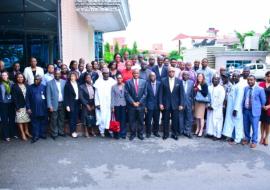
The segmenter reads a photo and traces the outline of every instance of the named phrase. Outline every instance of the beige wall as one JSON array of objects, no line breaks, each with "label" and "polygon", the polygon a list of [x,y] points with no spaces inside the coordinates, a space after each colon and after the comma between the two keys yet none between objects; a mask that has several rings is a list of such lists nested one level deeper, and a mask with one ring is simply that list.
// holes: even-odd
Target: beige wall
[{"label": "beige wall", "polygon": [[88,62],[94,59],[94,29],[88,24],[87,20],[82,17],[75,9],[75,4],[74,0],[62,0],[61,3],[62,30],[62,47],[63,59],[63,63],[69,65],[71,60],[77,60],[82,57]]}]

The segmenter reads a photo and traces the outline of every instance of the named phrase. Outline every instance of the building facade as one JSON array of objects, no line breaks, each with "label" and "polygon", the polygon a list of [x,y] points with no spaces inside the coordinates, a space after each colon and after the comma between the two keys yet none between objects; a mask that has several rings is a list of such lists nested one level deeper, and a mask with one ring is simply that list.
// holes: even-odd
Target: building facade
[{"label": "building facade", "polygon": [[33,56],[37,58],[40,66],[45,66],[50,63],[52,63],[57,59],[62,59],[64,64],[68,64],[72,60],[77,60],[82,57],[88,62],[95,59],[101,59],[103,54],[103,33],[122,30],[125,30],[130,20],[130,14],[128,0],[2,0],[0,3],[0,57],[5,63],[5,68],[11,68],[15,62],[21,63],[22,67],[27,66],[29,57]]}]

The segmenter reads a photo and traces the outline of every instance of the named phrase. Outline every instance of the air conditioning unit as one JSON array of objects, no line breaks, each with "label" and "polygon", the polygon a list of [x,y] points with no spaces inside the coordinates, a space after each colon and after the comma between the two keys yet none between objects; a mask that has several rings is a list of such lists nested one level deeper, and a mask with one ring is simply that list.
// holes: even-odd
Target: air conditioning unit
[{"label": "air conditioning unit", "polygon": [[244,45],[244,49],[247,50],[258,50],[259,48],[259,38],[261,37],[257,36],[248,36],[245,38]]}]

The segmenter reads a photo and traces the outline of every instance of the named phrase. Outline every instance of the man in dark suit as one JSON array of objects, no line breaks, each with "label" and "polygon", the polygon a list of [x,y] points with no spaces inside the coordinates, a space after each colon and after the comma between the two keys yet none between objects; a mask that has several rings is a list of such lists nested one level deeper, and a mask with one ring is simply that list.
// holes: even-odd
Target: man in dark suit
[{"label": "man in dark suit", "polygon": [[65,109],[63,101],[64,101],[64,94],[65,80],[60,79],[61,77],[61,70],[57,68],[54,72],[54,79],[48,82],[47,85],[46,91],[47,99],[47,104],[50,114],[50,125],[51,137],[54,141],[58,135],[64,137],[65,137],[64,129]]},{"label": "man in dark suit", "polygon": [[86,66],[86,72],[82,73],[79,78],[78,81],[78,82],[80,85],[84,83],[85,82],[84,79],[86,74],[89,74],[91,77],[93,83],[95,83],[95,82],[99,77],[98,73],[94,72],[92,69],[92,65],[89,63],[87,63]]},{"label": "man in dark suit", "polygon": [[[160,116],[159,103],[159,99],[158,101],[159,96],[160,86],[160,82],[156,80],[156,76],[154,72],[151,72],[149,77],[149,81],[147,83],[147,88],[146,107],[146,112],[147,110],[146,117],[146,137],[148,138],[150,137],[152,132],[153,132],[153,135],[157,137],[160,137],[159,132],[158,134],[159,128],[159,120]],[[153,119],[153,123],[152,121]]]},{"label": "man in dark suit", "polygon": [[164,78],[167,77],[168,71],[168,70],[167,66],[165,66],[163,65],[164,61],[164,58],[161,56],[160,55],[157,59],[157,61],[158,65],[153,66],[152,70],[156,75],[156,79],[157,81],[161,81],[163,77]]},{"label": "man in dark suit", "polygon": [[180,134],[182,134],[189,138],[192,138],[191,132],[192,128],[193,118],[192,112],[194,105],[194,85],[193,81],[189,79],[189,72],[185,71],[182,74],[182,80],[184,91],[184,108],[181,112],[180,110]]},{"label": "man in dark suit", "polygon": [[133,78],[127,81],[125,85],[125,95],[127,103],[130,128],[130,140],[134,140],[137,131],[137,136],[140,140],[144,140],[143,133],[144,115],[146,99],[147,95],[147,84],[145,80],[141,79],[139,79],[139,70],[134,68],[133,73]]},{"label": "man in dark suit", "polygon": [[181,80],[177,78],[175,78],[175,71],[173,67],[169,67],[168,70],[168,77],[162,79],[160,90],[159,97],[160,110],[163,111],[163,139],[166,140],[169,136],[169,125],[170,117],[172,120],[172,133],[171,138],[178,140],[179,122],[179,111],[183,110],[183,99],[184,95],[183,94],[184,90],[183,89],[183,85]]}]

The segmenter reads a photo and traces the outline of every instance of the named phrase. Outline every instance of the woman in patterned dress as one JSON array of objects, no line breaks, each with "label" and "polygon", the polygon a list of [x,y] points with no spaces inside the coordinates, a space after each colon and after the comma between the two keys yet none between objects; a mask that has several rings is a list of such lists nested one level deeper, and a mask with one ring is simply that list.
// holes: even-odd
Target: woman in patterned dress
[{"label": "woman in patterned dress", "polygon": [[26,139],[32,137],[29,132],[29,128],[28,123],[30,122],[30,118],[27,112],[26,111],[26,104],[25,100],[26,92],[27,87],[25,83],[25,79],[22,73],[20,73],[16,75],[15,82],[17,82],[13,85],[12,90],[12,96],[14,101],[16,112],[15,122],[17,123],[20,130],[21,136],[24,141],[28,140]]}]

